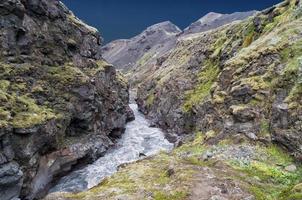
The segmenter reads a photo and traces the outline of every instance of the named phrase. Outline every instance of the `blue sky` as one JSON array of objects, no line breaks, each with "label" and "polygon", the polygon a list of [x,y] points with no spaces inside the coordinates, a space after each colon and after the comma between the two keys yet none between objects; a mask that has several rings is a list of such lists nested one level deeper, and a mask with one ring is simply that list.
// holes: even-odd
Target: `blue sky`
[{"label": "blue sky", "polygon": [[277,3],[281,2],[281,0],[62,0],[77,16],[87,23],[97,28],[101,33],[106,42],[108,42],[116,39],[127,38],[134,36],[142,31],[147,27],[156,23],[169,20],[178,26],[182,29],[186,27],[190,24],[209,12],[231,13],[237,11],[260,10],[271,6]]}]

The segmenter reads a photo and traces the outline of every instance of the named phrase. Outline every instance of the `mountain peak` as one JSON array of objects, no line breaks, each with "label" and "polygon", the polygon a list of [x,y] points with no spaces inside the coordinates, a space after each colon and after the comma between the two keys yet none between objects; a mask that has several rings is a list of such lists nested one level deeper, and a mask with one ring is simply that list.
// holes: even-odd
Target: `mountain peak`
[{"label": "mountain peak", "polygon": [[213,21],[221,17],[222,16],[224,15],[220,13],[210,12],[198,20],[199,22],[204,23]]},{"label": "mountain peak", "polygon": [[208,31],[209,30],[214,29],[237,20],[242,20],[250,16],[254,15],[257,11],[250,11],[246,12],[237,12],[229,14],[223,14],[214,12],[210,12],[192,24],[184,30],[184,35],[195,33]]},{"label": "mountain peak", "polygon": [[147,28],[145,31],[149,31],[160,30],[165,31],[171,33],[177,33],[181,32],[180,28],[178,27],[170,21],[163,21],[165,22],[161,22],[153,25]]}]

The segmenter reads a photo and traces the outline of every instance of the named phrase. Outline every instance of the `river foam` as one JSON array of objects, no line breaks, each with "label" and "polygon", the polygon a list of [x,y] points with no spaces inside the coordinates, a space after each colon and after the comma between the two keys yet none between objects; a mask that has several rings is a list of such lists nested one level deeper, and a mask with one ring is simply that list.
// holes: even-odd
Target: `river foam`
[{"label": "river foam", "polygon": [[59,181],[57,185],[50,190],[50,193],[57,192],[78,192],[87,190],[98,185],[105,178],[115,173],[120,165],[133,162],[142,159],[146,156],[151,156],[163,151],[170,151],[174,146],[165,139],[164,134],[160,129],[150,127],[149,123],[141,113],[139,112],[136,104],[129,104],[135,115],[135,120],[127,124],[125,132],[122,137],[118,142],[115,148],[108,151],[105,156],[100,158],[93,163],[80,170],[75,171],[64,177]]}]

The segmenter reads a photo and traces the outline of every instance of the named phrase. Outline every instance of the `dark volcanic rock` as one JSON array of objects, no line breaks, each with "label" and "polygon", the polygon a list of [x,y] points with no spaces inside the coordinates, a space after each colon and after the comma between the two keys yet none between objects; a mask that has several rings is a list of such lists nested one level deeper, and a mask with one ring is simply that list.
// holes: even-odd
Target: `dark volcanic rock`
[{"label": "dark volcanic rock", "polygon": [[85,24],[77,18],[59,0],[0,0],[0,40],[1,44],[0,53],[0,194],[1,200],[6,200],[17,197],[32,199],[43,196],[53,180],[63,175],[76,165],[90,162],[104,153],[113,143],[115,134],[122,134],[125,123],[134,117],[128,105],[129,97],[127,84],[119,73],[102,59],[98,52],[101,39],[97,30]]},{"label": "dark volcanic rock", "polygon": [[1,199],[5,200],[9,200],[14,198],[18,198],[22,187],[22,182],[23,182],[22,178],[23,174],[18,164],[13,162],[9,162],[0,166],[0,189]]}]

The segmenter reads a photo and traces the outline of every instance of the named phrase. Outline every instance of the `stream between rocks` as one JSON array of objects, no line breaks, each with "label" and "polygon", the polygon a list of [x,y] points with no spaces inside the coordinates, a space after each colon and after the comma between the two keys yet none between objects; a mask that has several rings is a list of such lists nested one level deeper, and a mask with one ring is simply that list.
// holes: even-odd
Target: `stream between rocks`
[{"label": "stream between rocks", "polygon": [[72,172],[68,175],[60,179],[58,183],[48,193],[61,192],[78,192],[87,190],[98,185],[105,178],[117,172],[120,165],[133,162],[156,154],[162,151],[171,151],[173,148],[173,144],[168,142],[165,138],[164,133],[159,129],[150,127],[149,122],[145,119],[144,115],[139,112],[137,104],[130,104],[130,106],[133,111],[135,116],[135,120],[127,124],[125,132],[114,148],[108,151],[105,156],[100,158],[93,163],[79,170]]}]

